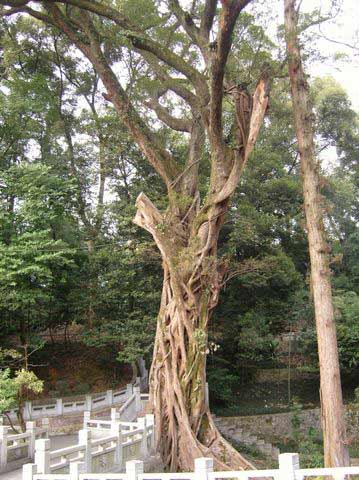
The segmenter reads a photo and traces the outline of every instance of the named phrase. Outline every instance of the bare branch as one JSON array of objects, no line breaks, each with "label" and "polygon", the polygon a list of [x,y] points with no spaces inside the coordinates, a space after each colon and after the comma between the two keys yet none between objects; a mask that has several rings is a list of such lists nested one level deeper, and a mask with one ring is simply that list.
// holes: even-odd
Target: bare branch
[{"label": "bare branch", "polygon": [[235,0],[232,2],[222,0],[222,10],[221,17],[219,21],[220,26],[217,37],[217,41],[213,52],[212,59],[211,77],[210,124],[211,132],[216,144],[222,143],[222,112],[223,86],[225,67],[232,43],[232,36],[238,16],[245,6],[249,4],[251,0]]},{"label": "bare branch", "polygon": [[229,176],[221,191],[216,196],[214,202],[219,203],[228,198],[232,195],[238,183],[248,160],[249,156],[252,151],[258,136],[260,128],[263,122],[264,116],[268,106],[269,76],[268,70],[264,70],[253,95],[253,105],[250,119],[248,136],[243,153],[237,150],[234,151],[234,162]]},{"label": "bare branch", "polygon": [[121,118],[123,123],[137,142],[151,164],[163,179],[166,185],[170,186],[172,179],[176,177],[178,173],[178,168],[174,160],[161,144],[159,139],[148,127],[134,108],[110,66],[108,64],[101,50],[97,33],[89,17],[83,12],[84,25],[90,44],[85,44],[82,39],[72,27],[67,20],[67,19],[57,6],[53,4],[48,4],[47,7],[55,23],[84,54],[90,61],[96,70],[108,92],[105,96],[107,100],[111,101]]}]

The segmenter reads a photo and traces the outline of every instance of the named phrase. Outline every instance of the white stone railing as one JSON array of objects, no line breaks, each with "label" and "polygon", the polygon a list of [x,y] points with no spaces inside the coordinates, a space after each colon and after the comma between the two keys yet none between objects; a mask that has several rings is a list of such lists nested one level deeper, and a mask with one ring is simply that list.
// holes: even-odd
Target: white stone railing
[{"label": "white stone railing", "polygon": [[80,430],[78,444],[56,450],[50,451],[50,439],[40,439],[35,442],[35,463],[23,465],[23,480],[32,480],[39,475],[45,478],[72,478],[74,469],[80,464],[83,472],[103,472],[115,467],[118,471],[124,467],[126,462],[133,459],[146,458],[154,448],[154,419],[153,415],[148,414],[144,417],[138,418],[137,422],[123,422],[116,420],[107,421],[97,420],[84,420],[89,428]]},{"label": "white stone railing", "polygon": [[83,463],[86,472],[96,472],[107,471],[111,468],[121,469],[127,460],[145,458],[154,447],[154,416],[149,414],[134,421],[145,405],[148,400],[148,395],[140,393],[140,386],[134,386],[132,394],[120,408],[111,408],[111,420],[97,419],[91,419],[91,411],[84,412],[83,429],[79,431],[78,443],[61,449],[50,451],[51,445],[50,440],[37,441],[35,447],[35,464],[24,465],[23,478],[28,479],[34,471],[38,473],[53,475],[64,474],[71,471],[73,464],[79,461]]},{"label": "white stone railing", "polygon": [[[80,396],[75,399],[68,397],[59,398],[48,403],[38,401],[31,402],[29,401],[25,403],[24,412],[24,420],[35,420],[39,418],[46,417],[60,416],[69,414],[80,413],[86,411],[94,411],[120,404],[125,402],[130,398],[133,393],[133,388],[136,387],[144,388],[148,378],[143,378],[137,377],[135,384],[128,384],[125,389],[115,390],[108,390],[105,392],[88,395]],[[11,420],[16,420],[17,416],[17,410],[13,409],[7,412]]]},{"label": "white stone railing", "polygon": [[193,472],[183,473],[144,473],[144,465],[142,461],[135,460],[126,462],[126,473],[85,473],[85,463],[81,462],[71,463],[69,474],[56,475],[37,473],[33,467],[28,468],[26,472],[27,476],[23,476],[23,480],[222,480],[226,479],[237,480],[251,480],[255,479],[278,480],[303,480],[308,479],[322,480],[330,478],[334,480],[353,480],[359,476],[359,467],[304,469],[299,469],[299,455],[290,453],[279,454],[279,468],[268,470],[236,471],[214,472],[213,465],[213,460],[209,458],[199,458],[195,460],[195,468]]},{"label": "white stone railing", "polygon": [[35,443],[36,439],[47,438],[49,431],[49,424],[48,419],[42,419],[42,427],[37,427],[33,421],[26,422],[26,432],[12,434],[10,427],[1,425],[0,428],[0,472],[8,471],[31,459],[34,459],[35,447]]}]

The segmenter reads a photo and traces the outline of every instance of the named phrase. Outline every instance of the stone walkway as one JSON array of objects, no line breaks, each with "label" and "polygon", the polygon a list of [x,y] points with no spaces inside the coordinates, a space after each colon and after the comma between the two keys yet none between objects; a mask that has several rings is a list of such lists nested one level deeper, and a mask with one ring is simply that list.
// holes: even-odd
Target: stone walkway
[{"label": "stone walkway", "polygon": [[[66,447],[77,443],[78,435],[59,435],[57,436],[51,436],[51,450],[54,450]],[[22,480],[22,469],[18,469],[10,472],[0,474],[0,480]]]}]

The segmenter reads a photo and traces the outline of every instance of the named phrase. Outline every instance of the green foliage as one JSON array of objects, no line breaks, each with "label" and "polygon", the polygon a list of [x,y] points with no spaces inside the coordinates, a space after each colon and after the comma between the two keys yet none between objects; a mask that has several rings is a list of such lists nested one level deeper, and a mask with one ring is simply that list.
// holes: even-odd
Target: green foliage
[{"label": "green foliage", "polygon": [[14,407],[16,403],[17,390],[13,380],[10,376],[10,369],[6,369],[4,370],[0,370],[0,414],[2,414],[6,411]]},{"label": "green foliage", "polygon": [[302,411],[302,406],[294,401],[292,409],[293,412],[291,420],[292,428],[292,434],[295,445],[296,452],[300,453],[301,467],[304,468],[322,468],[324,462],[322,442],[319,439],[319,432],[311,426],[306,433],[300,428],[301,424],[300,415]]},{"label": "green foliage", "polygon": [[217,358],[209,358],[207,368],[207,379],[209,387],[209,397],[212,406],[219,407],[230,407],[235,402],[235,396],[240,384],[240,377],[234,372],[230,363]]},{"label": "green foliage", "polygon": [[23,404],[24,398],[30,394],[37,395],[41,393],[43,389],[43,382],[37,378],[34,372],[23,369],[16,371],[14,376],[12,376],[9,368],[0,371],[0,414],[1,414],[10,409],[15,407],[22,408]]},{"label": "green foliage", "polygon": [[[151,355],[162,279],[161,259],[148,235],[132,224],[135,200],[140,191],[148,193],[162,211],[167,208],[166,189],[125,131],[112,107],[103,101],[101,84],[90,66],[74,53],[67,40],[50,27],[19,15],[6,22],[2,35],[2,68],[0,100],[0,332],[7,346],[15,333],[23,346],[41,346],[41,333],[50,327],[55,330],[75,323],[83,327],[82,341],[91,346],[103,346],[123,361],[132,362],[142,355]],[[237,191],[231,201],[230,210],[219,238],[219,253],[230,267],[229,277],[210,325],[210,339],[221,347],[207,363],[212,402],[223,405],[231,401],[239,383],[238,371],[278,362],[278,336],[289,330],[299,332],[307,366],[315,368],[317,364],[314,324],[308,279],[309,258],[303,218],[301,185],[287,79],[274,77],[270,105],[260,136]],[[320,148],[336,148],[339,166],[323,177],[328,227],[333,254],[331,260],[337,312],[339,349],[343,368],[348,372],[358,365],[359,221],[357,158],[359,150],[358,117],[343,89],[330,78],[315,79],[312,87]],[[227,69],[230,82],[251,89],[256,83],[264,61],[277,71],[282,67],[272,59],[273,45],[258,15],[243,12],[240,16]],[[136,54],[126,52],[129,40],[109,22],[96,20],[103,42],[103,52],[111,63],[121,63],[129,76],[127,91],[136,105],[144,101],[160,87],[167,87],[139,62]],[[113,4],[173,52],[180,52],[190,65],[199,66],[198,54],[180,28],[173,29],[173,17],[159,16],[157,1],[117,0]],[[151,118],[146,118],[181,165],[186,161],[188,137],[161,126]],[[203,199],[208,188],[209,153],[205,148],[201,158],[199,190]],[[225,95],[223,124],[229,143],[233,105],[229,95]],[[166,94],[167,108],[175,115],[188,113],[184,105]],[[186,210],[192,201],[189,197],[175,193],[179,209]],[[103,205],[98,198],[100,172],[105,173],[105,195]],[[192,250],[184,249],[178,265],[191,260]],[[203,2],[193,2],[194,16],[198,18]],[[6,365],[8,352],[0,357],[1,366]],[[202,349],[204,339],[199,335],[197,339]],[[185,86],[185,79],[178,78],[179,85]],[[306,25],[313,17],[301,18]],[[165,234],[164,223],[157,228]]]}]

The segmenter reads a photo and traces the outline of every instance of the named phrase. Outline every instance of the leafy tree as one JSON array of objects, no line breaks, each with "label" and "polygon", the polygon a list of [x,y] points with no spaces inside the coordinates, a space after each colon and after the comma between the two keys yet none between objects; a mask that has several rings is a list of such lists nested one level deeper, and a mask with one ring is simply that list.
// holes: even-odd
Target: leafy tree
[{"label": "leafy tree", "polygon": [[[10,408],[17,408],[17,414],[22,430],[25,431],[25,424],[23,412],[26,398],[30,394],[34,394],[36,395],[42,392],[43,388],[43,382],[37,378],[34,372],[23,369],[16,371],[13,377],[11,375],[10,369],[8,368],[4,370],[0,370],[0,414],[5,414]],[[11,420],[9,418],[10,423],[11,425]]]},{"label": "leafy tree", "polygon": [[[217,257],[218,237],[229,203],[256,141],[268,102],[268,66],[255,66],[246,79],[248,88],[240,83],[241,71],[248,70],[248,52],[239,51],[236,46],[231,50],[233,34],[238,31],[237,19],[250,0],[226,2],[217,10],[217,3],[210,0],[196,4],[193,11],[184,11],[177,1],[170,2],[165,13],[154,3],[148,2],[140,9],[131,2],[125,2],[120,9],[105,2],[81,2],[69,0],[58,4],[41,2],[36,10],[25,2],[19,7],[29,15],[57,28],[78,50],[93,67],[107,91],[105,97],[113,106],[119,118],[165,185],[167,193],[166,206],[162,212],[143,194],[137,197],[135,223],[151,233],[162,255],[165,279],[157,331],[151,381],[151,395],[154,405],[162,458],[172,469],[191,467],[194,457],[223,449],[227,451],[232,464],[249,465],[221,437],[213,423],[205,402],[205,347],[207,340],[207,325],[211,312],[216,304],[225,269]],[[116,71],[116,62],[129,64],[127,86],[122,85]],[[177,157],[172,140],[178,138],[178,132],[182,132],[183,155]],[[250,48],[249,39],[255,36],[256,30],[245,28],[244,40]],[[14,2],[8,1],[3,13],[11,16]],[[153,120],[154,113],[165,128],[157,128]],[[208,434],[213,441],[210,448],[205,445]],[[217,37],[215,44],[210,43],[211,33]],[[243,66],[239,69],[230,66],[238,65],[243,57]],[[168,128],[172,131],[167,137],[162,134]]]}]

